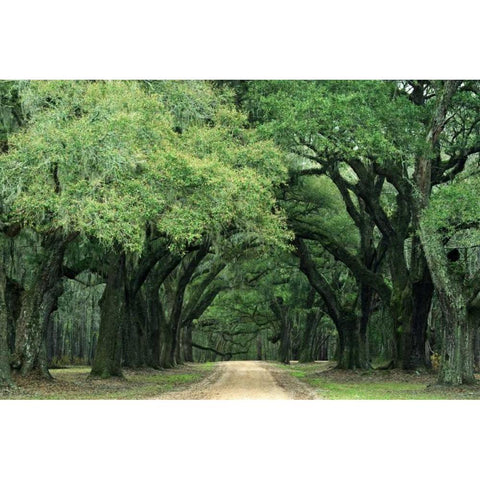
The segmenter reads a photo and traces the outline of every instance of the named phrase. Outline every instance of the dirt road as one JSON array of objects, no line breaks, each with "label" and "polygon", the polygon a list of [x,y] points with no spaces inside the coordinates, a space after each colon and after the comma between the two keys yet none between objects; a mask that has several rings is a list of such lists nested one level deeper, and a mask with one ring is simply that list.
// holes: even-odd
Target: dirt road
[{"label": "dirt road", "polygon": [[178,392],[170,392],[157,398],[162,399],[168,399],[173,400],[185,399],[252,400],[256,399],[271,400],[315,399],[316,395],[309,387],[293,377],[288,373],[269,363],[257,361],[231,361],[227,362],[219,362],[212,374],[201,382],[185,390]]}]

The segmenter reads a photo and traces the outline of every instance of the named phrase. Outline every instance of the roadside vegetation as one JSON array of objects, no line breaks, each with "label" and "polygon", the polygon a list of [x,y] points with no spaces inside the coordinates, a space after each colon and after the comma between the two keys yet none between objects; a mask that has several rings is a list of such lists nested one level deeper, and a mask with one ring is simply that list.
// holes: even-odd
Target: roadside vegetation
[{"label": "roadside vegetation", "polygon": [[72,366],[50,370],[53,380],[49,382],[38,379],[17,379],[16,387],[0,390],[0,399],[19,400],[82,400],[86,399],[103,400],[118,400],[152,399],[164,393],[184,389],[206,377],[214,367],[215,363],[206,363],[202,364],[186,364],[172,369],[159,371],[150,368],[138,369],[125,369],[123,378],[118,377],[114,379],[89,378],[91,367],[87,366]]},{"label": "roadside vegetation", "polygon": [[356,371],[335,369],[335,362],[316,362],[307,364],[295,363],[288,365],[278,365],[294,377],[314,388],[319,398],[327,400],[447,400],[480,399],[480,388],[476,386],[464,386],[455,388],[449,387],[445,388],[436,384],[436,372],[414,372],[408,373],[397,370],[380,370]]}]

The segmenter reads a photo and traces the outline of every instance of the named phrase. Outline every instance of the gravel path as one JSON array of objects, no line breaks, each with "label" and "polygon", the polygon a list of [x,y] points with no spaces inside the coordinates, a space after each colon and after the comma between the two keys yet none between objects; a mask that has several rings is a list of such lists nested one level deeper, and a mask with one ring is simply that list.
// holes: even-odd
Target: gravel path
[{"label": "gravel path", "polygon": [[230,361],[226,362],[218,362],[213,373],[202,381],[183,391],[166,393],[156,398],[175,400],[185,399],[190,400],[194,399],[209,400],[213,399],[224,400],[254,400],[258,399],[271,400],[313,399],[317,398],[313,390],[286,372],[275,366],[266,362],[256,361]]}]

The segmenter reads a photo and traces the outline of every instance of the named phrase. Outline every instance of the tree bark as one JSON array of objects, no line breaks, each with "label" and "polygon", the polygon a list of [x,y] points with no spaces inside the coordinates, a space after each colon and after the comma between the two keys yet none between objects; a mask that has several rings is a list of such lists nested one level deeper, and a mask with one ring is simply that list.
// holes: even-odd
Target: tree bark
[{"label": "tree bark", "polygon": [[[180,256],[167,252],[151,269],[148,274],[143,276],[143,292],[145,308],[146,354],[146,364],[151,367],[156,368],[166,368],[170,366],[166,356],[170,354],[171,345],[166,345],[171,341],[171,337],[165,315],[164,308],[160,300],[159,290],[164,281],[173,271],[177,267],[181,260]],[[133,284],[138,285],[141,283],[137,281]]]},{"label": "tree bark", "polygon": [[262,337],[260,333],[258,333],[256,340],[256,359],[257,361],[261,361],[263,357],[262,346]]},{"label": "tree bark", "polygon": [[172,362],[172,358],[174,358],[174,339],[173,341],[174,334],[170,324],[164,316],[163,320],[160,325],[161,344],[160,361],[160,368],[171,368],[175,366],[175,362]]},{"label": "tree bark", "polygon": [[0,387],[9,387],[13,385],[11,374],[9,358],[9,352],[7,334],[8,336],[7,313],[7,306],[5,298],[6,286],[6,276],[2,265],[0,265]]},{"label": "tree bark", "polygon": [[318,315],[314,312],[308,312],[306,319],[305,328],[303,336],[298,359],[300,363],[306,363],[313,362],[315,359],[314,345],[312,339],[318,324]]},{"label": "tree bark", "polygon": [[[318,324],[318,317],[317,312],[309,310],[307,313],[305,321],[305,327],[302,340],[298,359],[300,363],[308,363],[314,361],[314,355],[312,338],[314,334]],[[315,298],[315,290],[311,288],[307,298],[306,308],[310,310],[313,306]]]},{"label": "tree bark", "polygon": [[343,369],[366,369],[370,368],[369,360],[365,355],[367,349],[363,343],[364,341],[360,333],[360,326],[361,322],[359,317],[357,317],[353,312],[345,315],[340,321],[338,326],[339,342],[338,363],[336,368]]},{"label": "tree bark", "polygon": [[147,365],[153,368],[160,368],[160,363],[161,343],[160,328],[162,315],[159,294],[160,283],[149,278],[145,284],[146,323],[147,325]]},{"label": "tree bark", "polygon": [[147,344],[146,317],[145,306],[143,303],[143,299],[140,293],[135,294],[126,287],[126,299],[125,306],[126,308],[125,321],[122,328],[122,366],[126,367],[135,368],[144,367],[147,362]]},{"label": "tree bark", "polygon": [[[474,383],[474,333],[477,317],[475,308],[469,304],[469,292],[464,283],[465,277],[451,269],[438,231],[426,231],[426,226],[419,221],[419,234],[427,262],[437,291],[443,317],[443,337],[440,369],[438,383],[446,385],[457,385]],[[417,158],[415,174],[415,181],[417,189],[416,215],[419,220],[422,212],[428,205],[432,182],[432,164],[439,165],[441,158],[440,138],[446,123],[447,114],[452,98],[460,85],[461,81],[444,81],[442,92],[432,116],[432,121],[427,137],[425,154]]]},{"label": "tree bark", "polygon": [[24,291],[21,285],[15,281],[12,280],[7,277],[6,282],[5,298],[7,314],[7,325],[8,329],[7,333],[8,337],[7,336],[8,347],[10,354],[14,354],[15,350],[15,337],[18,318],[20,315]]},{"label": "tree bark", "polygon": [[468,312],[464,298],[452,295],[452,293],[445,290],[438,293],[444,319],[443,342],[441,366],[438,379],[440,384],[451,385],[471,384],[475,382],[474,371],[474,339],[476,318]]},{"label": "tree bark", "polygon": [[[420,260],[422,272],[419,279],[412,284],[412,309],[410,329],[410,338],[406,339],[410,344],[408,350],[410,355],[404,357],[404,368],[411,370],[427,368],[429,363],[425,353],[425,347],[428,318],[431,306],[433,296],[434,288],[429,270],[422,250],[422,256]],[[413,263],[411,269],[415,269]]]},{"label": "tree bark", "polygon": [[368,326],[372,310],[372,304],[374,296],[374,290],[369,286],[361,283],[360,288],[360,293],[361,313],[359,329],[359,360],[360,364],[366,365],[366,368],[371,368],[369,344],[368,341]]},{"label": "tree bark", "polygon": [[290,364],[291,348],[291,339],[292,321],[290,317],[289,307],[283,304],[283,299],[280,297],[276,297],[270,303],[270,308],[274,314],[279,325],[279,331],[275,338],[276,341],[279,341],[279,346],[277,354],[278,361],[285,364]]},{"label": "tree bark", "polygon": [[206,255],[208,254],[210,243],[207,241],[202,244],[198,251],[194,252],[191,258],[187,260],[182,271],[179,272],[178,280],[172,301],[172,306],[170,310],[169,321],[171,332],[168,336],[172,342],[170,353],[169,364],[174,366],[183,361],[181,353],[182,310],[183,312],[185,291],[190,281],[195,270]]},{"label": "tree bark", "polygon": [[193,326],[190,324],[185,327],[183,337],[183,357],[185,362],[193,362],[193,357],[192,334]]},{"label": "tree bark", "polygon": [[46,378],[51,378],[48,370],[45,345],[47,328],[51,313],[56,309],[59,296],[63,293],[62,278],[62,271],[63,259],[66,247],[72,236],[64,238],[61,232],[56,232],[45,237],[43,241],[44,253],[43,257],[38,268],[37,274],[31,287],[24,294],[20,315],[18,319],[15,338],[15,353],[11,365],[24,376],[34,374]]},{"label": "tree bark", "polygon": [[108,378],[112,376],[122,376],[121,360],[122,350],[121,338],[122,326],[125,320],[126,314],[126,276],[125,253],[115,254],[112,253],[109,260],[107,281],[103,295],[100,301],[100,313],[101,319],[97,346],[90,375],[94,377]]},{"label": "tree bark", "polygon": [[478,326],[478,312],[477,305],[469,305],[468,297],[469,293],[462,279],[455,273],[450,271],[445,251],[438,235],[427,236],[427,232],[421,227],[421,236],[426,256],[435,285],[443,318],[443,337],[441,353],[441,365],[437,382],[444,385],[453,385],[470,384],[474,382],[474,338],[475,330]]},{"label": "tree bark", "polygon": [[292,323],[290,316],[287,312],[283,317],[281,323],[280,341],[279,350],[279,361],[284,364],[290,364],[291,341],[291,337]]}]

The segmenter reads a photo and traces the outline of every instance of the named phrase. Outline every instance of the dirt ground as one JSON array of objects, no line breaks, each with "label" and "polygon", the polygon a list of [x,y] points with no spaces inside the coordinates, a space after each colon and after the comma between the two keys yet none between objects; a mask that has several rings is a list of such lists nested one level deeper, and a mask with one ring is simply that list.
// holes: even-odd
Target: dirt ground
[{"label": "dirt ground", "polygon": [[157,397],[158,399],[179,400],[183,399],[216,400],[278,400],[311,399],[317,398],[313,389],[293,377],[288,373],[271,364],[259,361],[230,361],[228,362],[218,362],[213,373],[200,382],[180,392],[170,392]]}]

